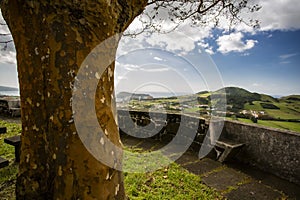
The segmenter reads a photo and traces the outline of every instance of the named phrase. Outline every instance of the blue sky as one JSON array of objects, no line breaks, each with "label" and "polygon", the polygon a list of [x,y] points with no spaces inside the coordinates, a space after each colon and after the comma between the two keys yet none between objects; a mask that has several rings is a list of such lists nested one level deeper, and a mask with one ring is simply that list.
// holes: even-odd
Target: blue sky
[{"label": "blue sky", "polygon": [[240,86],[252,91],[260,92],[275,95],[300,94],[300,78],[299,80],[300,72],[300,30],[292,31],[279,31],[271,31],[261,32],[254,35],[245,35],[245,38],[250,38],[257,41],[254,47],[244,52],[233,52],[225,54],[218,52],[212,56],[222,75],[225,85],[231,85]]},{"label": "blue sky", "polygon": [[[125,37],[121,40],[118,51],[117,66],[115,77],[116,83],[116,91],[143,92],[152,91],[177,93],[182,92],[190,93],[205,90],[213,90],[223,86],[237,86],[255,92],[278,95],[300,94],[300,13],[299,15],[300,5],[297,0],[288,0],[284,1],[278,0],[252,0],[261,5],[262,9],[252,16],[260,20],[262,27],[258,30],[254,30],[245,25],[239,25],[228,31],[226,22],[221,23],[219,29],[214,29],[209,25],[202,27],[191,27],[188,22],[183,24],[170,34],[142,34],[135,38]],[[7,51],[0,51],[0,85],[18,87],[14,47],[10,46]],[[130,31],[139,29],[140,25],[138,19],[129,27]],[[6,27],[0,26],[0,33],[7,32]],[[170,27],[167,22],[164,27]]]}]

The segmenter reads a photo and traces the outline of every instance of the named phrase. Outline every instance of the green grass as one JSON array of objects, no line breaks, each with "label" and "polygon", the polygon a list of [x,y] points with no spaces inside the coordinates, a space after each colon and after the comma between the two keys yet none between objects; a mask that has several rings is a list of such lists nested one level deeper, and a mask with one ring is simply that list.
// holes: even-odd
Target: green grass
[{"label": "green grass", "polygon": [[209,92],[207,93],[200,94],[197,96],[201,97],[206,98],[211,95],[211,92]]},{"label": "green grass", "polygon": [[174,163],[167,167],[150,173],[125,173],[125,189],[127,194],[130,199],[138,200],[147,199],[155,200],[168,199],[176,200],[189,199],[222,199],[222,197],[214,190],[201,183],[201,179],[200,177],[190,173],[178,165]]},{"label": "green grass", "polygon": [[4,138],[6,138],[17,135],[20,135],[21,131],[21,124],[10,123],[0,120],[0,127],[7,127],[7,133],[3,134],[0,134],[0,156],[4,158],[10,160],[8,161],[13,161],[15,155],[14,154],[14,147],[10,145],[4,143]]},{"label": "green grass", "polygon": [[0,199],[11,200],[15,199],[15,189],[16,177],[18,169],[18,165],[16,164],[11,164],[10,166],[0,169]]},{"label": "green grass", "polygon": [[273,109],[266,109],[266,112],[271,116],[274,118],[287,119],[299,119],[300,117],[300,112],[290,109],[292,108],[291,105],[286,105],[282,103],[274,103],[274,105],[280,108],[279,110]]},{"label": "green grass", "polygon": [[273,121],[262,120],[258,120],[258,124],[265,126],[276,128],[288,130],[295,131],[300,133],[300,123],[292,122]]},{"label": "green grass", "polygon": [[287,102],[271,103],[281,109],[265,109],[259,104],[264,102],[260,101],[255,101],[254,100],[253,105],[251,105],[248,103],[245,104],[244,107],[245,110],[264,111],[270,116],[274,118],[275,119],[300,119],[300,109],[299,111],[300,106],[300,105],[299,105],[295,103],[285,103]]},{"label": "green grass", "polygon": [[19,135],[21,132],[21,126],[20,124],[10,123],[3,121],[0,120],[0,126],[3,127],[7,127],[7,133],[3,134],[0,135],[0,156],[10,161],[10,165],[7,167],[0,169],[0,199],[5,199],[10,200],[15,199],[15,185],[16,177],[18,169],[18,165],[14,163],[15,156],[14,153],[14,147],[10,145],[4,143],[4,138],[7,138],[12,136]]},{"label": "green grass", "polygon": [[[132,153],[131,155],[125,156],[123,169],[134,172],[125,172],[124,175],[125,188],[127,196],[131,199],[137,200],[142,199],[158,199],[156,200],[165,199],[179,199],[177,200],[186,199],[222,199],[221,195],[214,190],[208,187],[201,182],[201,178],[198,176],[189,172],[176,163],[172,162],[166,157],[159,152],[154,153],[149,157],[141,156],[135,157],[134,153],[142,155],[142,153],[151,153],[139,148],[132,148],[126,147],[126,150]],[[136,171],[140,171],[142,173],[136,173]]]},{"label": "green grass", "polygon": [[[280,121],[262,120],[258,120],[258,123],[255,124],[259,125],[260,125],[268,127],[277,128],[287,130],[294,131],[300,133],[300,123],[294,122],[286,122]],[[251,124],[254,124],[250,119],[239,118],[236,120],[243,122]],[[232,118],[228,118],[226,119],[232,120]]]},{"label": "green grass", "polygon": [[261,107],[260,103],[262,102],[258,101],[254,101],[253,104],[254,105],[251,105],[248,103],[245,104],[244,107],[245,110],[258,110],[256,111],[265,110]]}]

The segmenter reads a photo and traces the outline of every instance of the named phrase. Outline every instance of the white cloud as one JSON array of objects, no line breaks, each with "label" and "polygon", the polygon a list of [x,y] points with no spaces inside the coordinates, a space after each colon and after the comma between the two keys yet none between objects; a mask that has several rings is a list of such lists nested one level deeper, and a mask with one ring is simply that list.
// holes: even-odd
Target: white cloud
[{"label": "white cloud", "polygon": [[287,65],[285,64],[290,64],[291,62],[292,61],[288,60],[290,58],[298,55],[298,53],[292,53],[290,54],[284,54],[279,56],[280,60],[281,60],[280,64]]},{"label": "white cloud", "polygon": [[170,68],[166,67],[160,67],[162,66],[158,67],[150,67],[152,68],[148,67],[142,67],[141,70],[147,72],[163,72],[170,71]]},{"label": "white cloud", "polygon": [[255,0],[262,6],[261,10],[257,13],[253,14],[261,21],[261,29],[264,30],[283,30],[300,29],[300,14],[299,9],[300,11],[300,5],[298,0],[264,0]]},{"label": "white cloud", "polygon": [[252,86],[256,87],[260,87],[262,85],[258,83],[253,83]]},{"label": "white cloud", "polygon": [[205,49],[205,52],[209,54],[210,55],[212,55],[216,53],[213,51],[213,47],[210,46],[209,48]]},{"label": "white cloud", "polygon": [[129,79],[125,76],[116,76],[116,79],[119,80],[127,80]]},{"label": "white cloud", "polygon": [[221,36],[217,39],[217,43],[219,46],[218,51],[224,54],[226,53],[233,52],[243,52],[252,48],[253,48],[258,41],[254,40],[247,40],[243,41],[243,39],[244,35],[240,32],[236,32],[238,33],[232,33],[228,35],[225,35]]},{"label": "white cloud", "polygon": [[16,64],[16,52],[10,51],[0,51],[0,62],[3,63]]},{"label": "white cloud", "polygon": [[118,63],[119,67],[124,69],[128,71],[136,71],[140,70],[141,67],[137,65],[132,64]]},{"label": "white cloud", "polygon": [[153,57],[154,60],[161,61],[165,61],[165,60],[159,57],[155,57],[157,56]]},{"label": "white cloud", "polygon": [[[257,31],[263,31],[286,30],[293,30],[300,29],[300,5],[298,0],[251,0],[253,1],[248,1],[249,5],[257,4],[261,6],[260,10],[254,13],[244,12],[240,14],[240,18],[241,18],[247,21],[248,19],[258,20],[260,24],[260,30],[253,30],[253,28],[243,23],[241,23],[233,27],[235,29],[238,31],[255,33]],[[224,29],[228,28],[229,21],[223,18],[221,20],[220,27]]]},{"label": "white cloud", "polygon": [[176,31],[175,31],[168,34],[159,34],[155,33],[153,34],[145,40],[148,44],[152,46],[156,46],[161,48],[165,48],[168,51],[174,52],[175,51],[185,52],[189,52],[193,50],[195,47],[194,40],[191,39],[186,35]]},{"label": "white cloud", "polygon": [[[236,32],[232,34],[227,33],[230,23],[226,17],[226,16],[220,18],[219,29],[224,30],[221,36],[217,40],[219,47],[218,51],[223,53],[236,52],[243,52],[254,47],[257,41],[245,38],[243,41],[243,33],[248,32],[255,34],[260,31],[289,30],[300,29],[300,5],[297,0],[275,0],[271,1],[260,0],[249,1],[249,4],[258,4],[262,6],[260,11],[252,13],[242,13],[241,17],[247,21],[249,19],[256,19],[260,20],[261,30],[253,30],[253,28],[242,23],[230,28],[236,29]],[[127,39],[126,45],[121,48],[129,50],[132,45],[135,48],[142,48],[146,46],[162,48],[168,51],[177,51],[178,55],[185,55],[195,49],[196,45],[201,46],[206,53],[211,54],[215,53],[210,44],[204,42],[204,38],[213,38],[212,31],[213,33],[213,24],[209,23],[201,27],[191,27],[191,19],[188,19],[175,30],[167,34],[154,34],[144,33],[140,35],[135,39],[136,43],[131,43],[132,39]],[[160,31],[170,31],[174,25],[169,19],[167,11],[159,14],[159,18],[161,18]],[[140,30],[143,25],[137,18],[129,27],[130,30]],[[148,16],[141,16],[142,20],[149,21]],[[267,36],[272,38],[272,33]],[[146,8],[151,10],[151,7]],[[226,39],[230,39],[227,42]]]},{"label": "white cloud", "polygon": [[291,54],[284,54],[279,56],[280,58],[280,59],[284,60],[295,56],[299,54],[297,53],[293,53]]},{"label": "white cloud", "polygon": [[[0,45],[0,62],[3,63],[16,64],[16,54],[14,44],[13,42],[10,42],[7,44],[4,43]],[[9,34],[10,32],[7,25],[0,25],[0,33],[3,34]],[[12,40],[12,36],[10,35],[1,36],[0,39],[1,42],[4,42]],[[1,9],[0,12],[0,22],[3,24],[5,24],[5,22],[2,16]],[[3,49],[5,45],[7,46],[5,47],[7,48]]]},{"label": "white cloud", "polygon": [[290,64],[292,62],[290,61],[284,61],[280,62],[280,64]]}]

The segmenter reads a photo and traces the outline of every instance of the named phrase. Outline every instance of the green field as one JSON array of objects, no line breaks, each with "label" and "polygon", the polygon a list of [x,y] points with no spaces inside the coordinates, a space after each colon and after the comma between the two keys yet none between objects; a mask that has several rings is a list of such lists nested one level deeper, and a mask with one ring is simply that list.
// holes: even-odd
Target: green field
[{"label": "green field", "polygon": [[253,105],[251,105],[248,103],[247,102],[244,106],[245,111],[246,110],[261,111],[265,111],[267,114],[275,119],[300,119],[300,111],[298,106],[298,103],[288,103],[284,102],[272,103],[274,105],[278,107],[280,109],[266,109],[261,106],[262,101],[255,101],[254,100]]},{"label": "green field", "polygon": [[[263,126],[275,128],[287,130],[294,131],[300,133],[300,123],[294,122],[288,122],[278,121],[262,120],[258,120],[257,125],[261,125]],[[254,123],[249,119],[239,118],[235,120],[247,123],[252,124]],[[227,119],[232,120],[231,118],[227,118]]]}]

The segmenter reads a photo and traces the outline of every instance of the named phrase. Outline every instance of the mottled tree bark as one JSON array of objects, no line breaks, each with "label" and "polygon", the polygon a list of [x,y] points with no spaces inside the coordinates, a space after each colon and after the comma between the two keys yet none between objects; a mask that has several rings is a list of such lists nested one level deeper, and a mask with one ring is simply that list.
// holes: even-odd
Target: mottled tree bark
[{"label": "mottled tree bark", "polygon": [[[21,159],[16,189],[17,199],[125,199],[122,173],[104,165],[94,158],[86,149],[76,133],[76,129],[72,117],[72,107],[70,101],[72,97],[72,84],[82,62],[95,46],[114,34],[124,31],[134,18],[142,12],[147,3],[147,0],[100,0],[96,1],[58,0],[23,1],[19,0],[3,0],[1,6],[2,12],[13,36],[16,48],[22,108],[22,134]],[[115,144],[120,146],[117,124],[114,120],[111,101],[114,84],[112,74],[115,64],[111,64],[108,70],[104,73],[99,82],[96,101],[96,108],[100,126],[109,133],[107,137]]]}]

